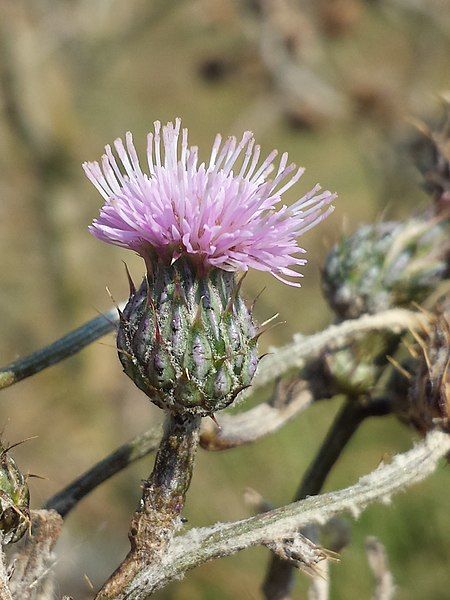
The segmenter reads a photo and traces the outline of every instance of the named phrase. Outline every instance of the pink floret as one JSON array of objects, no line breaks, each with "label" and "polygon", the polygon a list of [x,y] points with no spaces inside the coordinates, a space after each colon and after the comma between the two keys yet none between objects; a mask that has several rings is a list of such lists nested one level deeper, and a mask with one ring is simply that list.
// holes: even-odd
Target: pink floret
[{"label": "pink floret", "polygon": [[120,138],[114,144],[119,161],[115,157],[110,146],[106,146],[101,165],[97,162],[83,164],[84,172],[106,201],[89,229],[98,239],[145,254],[149,249],[175,260],[183,255],[194,255],[207,267],[216,267],[229,271],[246,271],[250,268],[266,271],[290,285],[300,285],[289,279],[302,277],[295,268],[306,263],[306,259],[297,257],[306,251],[297,244],[298,237],[325,219],[334,208],[331,204],[336,195],[328,191],[320,193],[318,185],[290,206],[280,205],[282,195],[299,180],[304,170],[293,164],[287,165],[288,155],[283,153],[276,170],[274,162],[278,152],[273,151],[260,163],[260,146],[254,144],[253,133],[245,132],[240,142],[232,136],[223,143],[220,135],[216,136],[208,163],[198,164],[198,147],[188,147],[187,129],[181,130],[181,119],[162,127],[159,121],[154,124],[154,132],[148,135],[147,153],[148,173],[143,173],[130,133],[126,134],[125,146]]}]

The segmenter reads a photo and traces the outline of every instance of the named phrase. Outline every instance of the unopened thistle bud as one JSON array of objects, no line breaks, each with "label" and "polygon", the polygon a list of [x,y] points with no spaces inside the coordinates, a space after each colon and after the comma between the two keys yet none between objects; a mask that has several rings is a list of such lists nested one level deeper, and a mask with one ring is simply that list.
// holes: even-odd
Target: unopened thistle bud
[{"label": "unopened thistle bud", "polygon": [[178,413],[187,412],[203,416],[228,406],[242,389],[249,386],[257,366],[257,333],[250,311],[241,298],[233,273],[213,268],[200,278],[189,260],[181,258],[170,266],[155,260],[153,273],[145,278],[139,290],[132,293],[121,319],[117,341],[119,356],[125,371],[142,391],[158,406]]},{"label": "unopened thistle bud", "polygon": [[199,164],[197,147],[188,147],[187,129],[181,130],[181,121],[163,127],[156,121],[154,132],[149,134],[147,149],[148,175],[143,172],[129,132],[126,136],[126,147],[120,139],[114,143],[119,162],[108,145],[101,163],[85,163],[84,168],[88,177],[105,199],[105,204],[90,229],[92,234],[104,241],[134,250],[145,259],[148,274],[137,292],[132,287],[129,301],[121,317],[118,338],[119,356],[125,371],[139,387],[159,406],[174,412],[207,415],[230,404],[241,390],[250,385],[257,365],[256,342],[258,335],[251,313],[240,296],[234,273],[254,268],[268,272],[288,284],[299,286],[293,279],[301,276],[293,267],[306,264],[296,238],[324,219],[332,210],[331,202],[335,196],[328,191],[318,194],[319,185],[289,207],[278,205],[284,192],[297,182],[304,170],[288,164],[288,156],[284,153],[275,172],[275,151],[260,163],[260,147],[254,144],[253,134],[245,132],[240,142],[232,136],[223,143],[220,134],[216,137],[208,163]]},{"label": "unopened thistle bud", "polygon": [[404,222],[387,222],[362,226],[351,236],[343,238],[331,251],[326,260],[322,279],[324,292],[331,306],[340,318],[355,318],[364,313],[374,313],[396,306],[409,306],[413,301],[421,302],[434,290],[438,283],[449,275],[450,238],[448,221],[424,220],[415,217]]},{"label": "unopened thistle bud", "polygon": [[4,544],[13,543],[18,541],[22,537],[29,527],[30,523],[29,512],[29,491],[25,478],[18,468],[14,460],[3,447],[0,442],[0,530],[3,536],[2,540]]}]

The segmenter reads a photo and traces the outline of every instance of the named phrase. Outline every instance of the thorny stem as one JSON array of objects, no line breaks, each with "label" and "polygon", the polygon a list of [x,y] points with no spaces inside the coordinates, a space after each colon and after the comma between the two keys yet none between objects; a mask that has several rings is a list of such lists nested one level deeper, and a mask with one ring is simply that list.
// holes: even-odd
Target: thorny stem
[{"label": "thorny stem", "polygon": [[112,575],[97,595],[97,600],[117,597],[140,570],[161,558],[164,554],[176,531],[181,526],[181,514],[184,507],[185,497],[191,481],[195,454],[198,444],[201,418],[194,416],[183,417],[169,414],[166,420],[163,436],[157,453],[153,470],[150,476],[143,484],[142,498],[132,520],[129,533],[131,549],[126,558]]},{"label": "thorny stem", "polygon": [[[310,336],[297,339],[272,353],[270,362],[262,361],[252,385],[252,392],[292,369],[302,367],[306,361],[318,355],[325,349],[335,350],[345,345],[351,340],[371,330],[390,330],[400,332],[406,329],[416,329],[427,320],[425,316],[415,312],[396,308],[372,315],[364,315],[358,319],[349,320],[337,325],[333,325],[321,332]],[[91,343],[114,329],[118,321],[116,308],[91,320],[48,346],[10,364],[0,369],[0,390],[8,387],[55,364],[76,353]],[[124,302],[118,306],[123,309]],[[241,397],[248,395],[244,392]]]},{"label": "thorny stem", "polygon": [[[276,431],[310,405],[314,399],[307,382],[301,379],[291,383],[279,382],[271,400],[235,415],[223,415],[219,417],[220,429],[212,420],[204,419],[201,426],[200,443],[204,449],[215,451],[231,449],[257,440]],[[129,465],[151,453],[157,449],[161,438],[162,430],[161,426],[156,426],[141,434],[121,446],[76,479],[46,502],[44,508],[56,510],[62,517],[66,517],[79,501],[102,483]]]},{"label": "thorny stem", "polygon": [[[384,399],[370,401],[366,404],[349,398],[340,410],[321,445],[319,451],[305,473],[294,498],[294,502],[319,493],[328,475],[340,456],[345,447],[366,417],[373,416],[381,416],[390,413],[390,402]],[[293,565],[272,554],[263,587],[264,597],[268,600],[287,600],[293,584]]]}]

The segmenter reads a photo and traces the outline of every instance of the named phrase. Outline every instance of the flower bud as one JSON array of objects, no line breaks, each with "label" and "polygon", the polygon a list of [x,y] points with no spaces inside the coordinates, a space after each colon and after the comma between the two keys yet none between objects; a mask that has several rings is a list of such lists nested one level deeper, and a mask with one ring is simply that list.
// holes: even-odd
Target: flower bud
[{"label": "flower bud", "polygon": [[356,318],[364,313],[374,313],[396,306],[408,306],[412,301],[421,302],[434,290],[437,284],[449,275],[449,228],[448,221],[426,221],[415,218],[402,222],[388,222],[362,226],[351,236],[343,238],[331,251],[327,257],[322,277],[324,292],[329,303],[340,318]]},{"label": "flower bud", "polygon": [[29,491],[25,478],[18,468],[14,460],[3,447],[0,442],[0,530],[3,536],[3,543],[5,544],[17,542],[24,534],[27,530],[30,524],[29,511]]},{"label": "flower bud", "polygon": [[211,269],[201,274],[190,259],[181,258],[169,266],[159,259],[153,265],[153,272],[145,278],[137,292],[133,290],[121,317],[117,341],[119,356],[125,372],[135,383],[157,406],[178,413],[189,413],[202,416],[209,415],[231,404],[239,392],[250,385],[257,366],[257,336],[251,313],[241,298],[234,274],[220,269]]}]

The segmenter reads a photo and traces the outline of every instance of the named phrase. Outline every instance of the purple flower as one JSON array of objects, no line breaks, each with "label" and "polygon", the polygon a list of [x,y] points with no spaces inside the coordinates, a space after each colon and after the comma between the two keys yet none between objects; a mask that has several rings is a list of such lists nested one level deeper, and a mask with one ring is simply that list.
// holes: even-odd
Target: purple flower
[{"label": "purple flower", "polygon": [[190,255],[205,267],[217,267],[227,271],[245,271],[251,267],[268,272],[289,285],[300,285],[287,279],[302,277],[294,268],[308,262],[300,256],[306,251],[297,244],[297,238],[326,218],[334,208],[330,203],[337,196],[327,191],[319,193],[319,184],[290,206],[280,205],[282,195],[299,180],[305,170],[289,163],[287,153],[282,154],[277,170],[274,164],[277,151],[273,151],[260,164],[260,146],[254,144],[253,133],[245,132],[240,142],[232,136],[223,143],[220,135],[216,136],[208,163],[198,164],[198,147],[188,147],[188,129],[181,130],[181,120],[176,118],[175,127],[172,122],[161,128],[160,121],[154,123],[154,133],[148,133],[147,154],[148,174],[143,172],[130,133],[126,133],[126,144],[119,138],[114,144],[120,163],[116,159],[110,146],[106,146],[101,165],[97,162],[83,164],[84,172],[106,201],[90,228],[92,234],[103,241],[134,250],[142,255],[155,254],[173,261],[184,255]]}]

